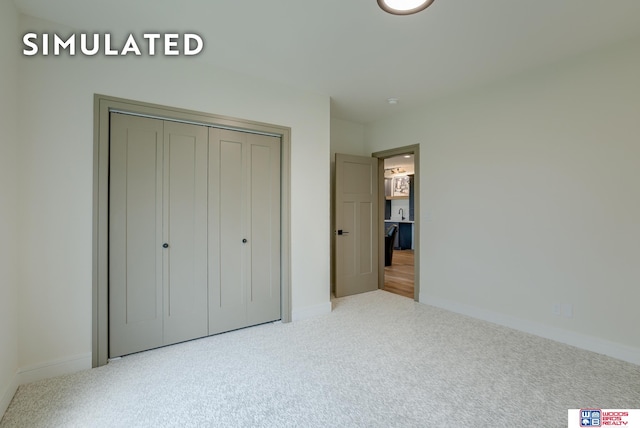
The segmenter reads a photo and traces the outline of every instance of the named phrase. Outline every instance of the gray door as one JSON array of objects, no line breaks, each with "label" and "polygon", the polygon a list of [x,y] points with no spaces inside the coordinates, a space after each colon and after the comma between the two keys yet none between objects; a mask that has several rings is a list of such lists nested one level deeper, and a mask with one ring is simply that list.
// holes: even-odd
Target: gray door
[{"label": "gray door", "polygon": [[280,256],[280,138],[212,128],[209,131],[209,225],[220,225],[209,228],[209,246],[211,253],[209,272],[209,330],[210,334],[281,319]]},{"label": "gray door", "polygon": [[110,316],[110,357],[118,356],[208,335],[207,282],[207,128],[203,127],[112,113],[111,118],[110,194]]},{"label": "gray door", "polygon": [[280,319],[280,138],[112,113],[111,118],[110,179],[109,356],[114,357],[257,324]]},{"label": "gray door", "polygon": [[207,228],[208,133],[206,127],[173,122],[164,122],[163,227],[164,244],[169,245],[163,250],[164,328],[164,344],[170,344],[208,335],[208,299],[207,267],[208,263]]},{"label": "gray door", "polygon": [[336,154],[336,167],[335,220],[336,224],[335,249],[336,276],[335,291],[337,297],[376,290],[378,286],[378,240],[377,236],[378,220],[378,195],[377,162],[376,158]]},{"label": "gray door", "polygon": [[111,113],[109,242],[109,356],[113,357],[164,345],[163,286],[163,231],[162,224],[164,131],[162,121]]}]

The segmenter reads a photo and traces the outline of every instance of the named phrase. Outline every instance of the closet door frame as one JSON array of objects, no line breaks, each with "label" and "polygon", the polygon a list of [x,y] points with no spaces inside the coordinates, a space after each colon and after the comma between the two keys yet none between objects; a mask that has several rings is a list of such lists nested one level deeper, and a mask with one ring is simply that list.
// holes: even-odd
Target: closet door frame
[{"label": "closet door frame", "polygon": [[234,130],[281,137],[281,249],[280,257],[281,271],[281,322],[291,322],[290,215],[291,128],[286,127],[154,104],[103,95],[95,93],[94,98],[93,225],[92,250],[92,367],[98,367],[108,363],[108,267],[109,186],[109,116],[112,111]]}]

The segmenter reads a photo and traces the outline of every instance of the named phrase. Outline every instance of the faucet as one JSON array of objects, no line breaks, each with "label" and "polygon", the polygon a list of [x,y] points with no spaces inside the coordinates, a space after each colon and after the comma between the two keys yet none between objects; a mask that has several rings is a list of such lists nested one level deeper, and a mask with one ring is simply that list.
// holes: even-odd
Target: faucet
[{"label": "faucet", "polygon": [[398,212],[400,215],[401,213],[401,220],[405,220],[404,213],[403,207],[402,209],[401,207]]}]

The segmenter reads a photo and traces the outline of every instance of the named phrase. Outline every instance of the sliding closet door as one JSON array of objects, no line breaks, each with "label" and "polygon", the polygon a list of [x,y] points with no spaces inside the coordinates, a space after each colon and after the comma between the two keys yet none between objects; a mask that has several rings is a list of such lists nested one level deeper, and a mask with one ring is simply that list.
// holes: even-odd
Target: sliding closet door
[{"label": "sliding closet door", "polygon": [[170,344],[208,335],[207,292],[207,176],[208,134],[207,127],[173,122],[164,122],[164,187],[163,199],[164,229],[163,233],[167,247],[163,252],[164,256],[163,288],[164,292],[164,344]]},{"label": "sliding closet door", "polygon": [[209,305],[209,333],[213,334],[280,319],[280,138],[212,128],[209,132],[209,237],[210,262],[209,271],[210,296]]},{"label": "sliding closet door", "polygon": [[111,113],[110,169],[109,256],[109,356],[113,357],[157,347],[163,345],[163,240],[162,217],[163,121]]}]

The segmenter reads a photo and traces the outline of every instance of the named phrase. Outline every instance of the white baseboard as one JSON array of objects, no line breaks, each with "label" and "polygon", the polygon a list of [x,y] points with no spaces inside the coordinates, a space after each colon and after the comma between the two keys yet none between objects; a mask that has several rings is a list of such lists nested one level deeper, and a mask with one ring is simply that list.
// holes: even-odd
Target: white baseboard
[{"label": "white baseboard", "polygon": [[635,364],[640,365],[640,349],[612,342],[596,337],[570,331],[532,321],[522,319],[480,308],[441,298],[421,296],[420,302],[464,315],[479,319],[514,329],[597,353],[605,355]]},{"label": "white baseboard", "polygon": [[9,384],[0,396],[0,420],[1,420],[8,407],[12,400],[19,386],[17,372],[11,380]]},{"label": "white baseboard", "polygon": [[76,355],[37,364],[19,369],[17,375],[19,385],[30,383],[45,379],[72,373],[92,368],[92,353]]},{"label": "white baseboard", "polygon": [[304,319],[310,318],[329,313],[331,313],[332,309],[332,304],[330,300],[328,302],[312,306],[305,307],[300,309],[294,309],[292,312],[292,321],[296,321]]}]

